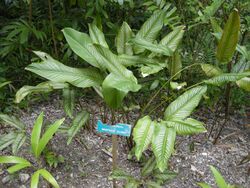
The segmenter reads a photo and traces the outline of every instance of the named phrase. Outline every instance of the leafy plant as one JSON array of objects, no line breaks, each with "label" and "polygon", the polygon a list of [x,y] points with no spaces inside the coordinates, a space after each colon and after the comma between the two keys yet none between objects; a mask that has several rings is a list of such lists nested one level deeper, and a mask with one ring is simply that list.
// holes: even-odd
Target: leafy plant
[{"label": "leafy plant", "polygon": [[[210,167],[210,168],[212,172],[215,179],[216,183],[218,187],[219,188],[236,188],[236,186],[228,184],[226,182],[222,175],[220,173],[215,167],[211,166]],[[205,188],[210,188],[212,187],[208,184],[204,183],[197,183],[200,187]]]},{"label": "leafy plant", "polygon": [[[64,119],[65,118],[56,121],[56,122],[49,126],[49,128],[45,131],[44,135],[40,138],[40,136],[42,128],[43,120],[43,112],[42,112],[35,121],[31,136],[31,144],[32,152],[37,160],[37,161],[39,165],[39,169],[34,172],[31,178],[31,188],[38,188],[39,178],[40,175],[46,179],[53,187],[58,188],[60,187],[54,178],[46,169],[42,168],[41,167],[40,160],[39,160],[41,153],[45,150],[46,146],[58,129],[61,124],[63,123]],[[7,169],[7,171],[11,174],[19,171],[25,168],[26,168],[30,167],[35,168],[30,162],[23,158],[15,156],[0,156],[0,163],[6,163],[15,164]],[[52,162],[53,165],[56,165],[56,161],[51,161],[51,156],[48,161]],[[13,123],[13,117],[9,122],[16,125],[16,124],[15,120]],[[5,120],[9,120],[6,117]]]},{"label": "leafy plant", "polygon": [[0,150],[2,150],[6,148],[11,145],[12,145],[12,152],[15,156],[19,150],[25,142],[27,135],[26,137],[26,133],[25,124],[15,117],[13,116],[9,116],[4,114],[0,114],[0,119],[5,123],[3,124],[9,125],[15,128],[15,130],[10,132],[6,134],[1,135],[0,140]]},{"label": "leafy plant", "polygon": [[152,121],[150,117],[146,116],[138,120],[133,131],[133,138],[136,144],[135,147],[135,154],[138,160],[141,158],[143,152],[151,145],[153,152],[155,156],[158,168],[162,173],[166,169],[168,160],[173,152],[175,143],[176,135],[185,135],[201,133],[206,131],[202,123],[192,118],[188,118],[192,112],[198,105],[201,98],[206,92],[207,88],[206,86],[199,86],[185,92],[185,93],[181,95],[167,107],[165,111],[163,120],[157,121]]}]

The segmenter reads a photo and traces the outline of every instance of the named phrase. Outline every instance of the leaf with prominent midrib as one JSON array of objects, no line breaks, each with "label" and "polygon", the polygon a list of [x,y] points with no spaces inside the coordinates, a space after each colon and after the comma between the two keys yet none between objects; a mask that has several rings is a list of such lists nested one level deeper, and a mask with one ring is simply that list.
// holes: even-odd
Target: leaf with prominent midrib
[{"label": "leaf with prominent midrib", "polygon": [[165,120],[184,119],[190,115],[194,109],[196,107],[197,107],[203,94],[207,91],[207,86],[198,86],[187,91],[183,94],[181,95],[174,101],[168,106],[164,113],[164,118]]},{"label": "leaf with prominent midrib", "polygon": [[104,77],[103,76],[97,69],[91,68],[85,68],[83,69],[79,68],[75,68],[69,67],[57,61],[47,54],[45,53],[36,51],[35,53],[43,60],[41,63],[33,63],[29,65],[26,69],[54,82],[62,82],[62,83],[66,82],[70,83],[75,86],[83,88],[96,86],[100,86],[103,81]]},{"label": "leaf with prominent midrib", "polygon": [[176,135],[176,131],[174,128],[168,127],[163,124],[159,123],[156,127],[152,141],[152,146],[153,152],[156,158],[157,164],[157,166],[162,173],[165,169],[166,169],[168,160],[174,150],[174,146]]},{"label": "leaf with prominent midrib", "polygon": [[157,123],[151,120],[149,116],[145,116],[138,121],[134,128],[133,133],[133,138],[136,144],[135,147],[135,154],[138,160],[139,160],[141,156],[143,151],[146,150],[150,143],[152,139],[154,131],[154,129]]},{"label": "leaf with prominent midrib", "polygon": [[118,33],[116,38],[116,42],[117,50],[118,54],[122,54],[133,55],[133,50],[131,44],[128,43],[128,41],[132,38],[133,34],[133,33],[129,25],[125,22],[124,21]]}]

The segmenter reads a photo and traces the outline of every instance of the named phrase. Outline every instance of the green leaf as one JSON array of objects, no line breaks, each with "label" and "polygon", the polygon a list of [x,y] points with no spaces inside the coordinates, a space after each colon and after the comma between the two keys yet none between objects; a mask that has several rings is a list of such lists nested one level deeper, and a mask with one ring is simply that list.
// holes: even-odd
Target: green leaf
[{"label": "green leaf", "polygon": [[119,55],[118,58],[123,66],[127,67],[130,66],[137,66],[142,64],[147,65],[152,65],[162,63],[157,59],[149,58],[142,56],[131,55],[121,54],[123,55]]},{"label": "green leaf", "polygon": [[179,44],[183,37],[184,33],[184,28],[186,27],[182,26],[178,26],[180,27],[173,28],[175,29],[167,35],[161,40],[159,44],[166,46],[174,52],[177,48]]},{"label": "green leaf", "polygon": [[188,119],[182,120],[174,119],[170,121],[168,121],[162,122],[167,124],[167,126],[175,128],[178,135],[186,135],[202,133],[206,132],[206,130],[202,122],[196,120],[191,118],[186,118]]},{"label": "green leaf", "polygon": [[11,83],[11,81],[7,81],[0,83],[0,88],[1,88]]},{"label": "green leaf", "polygon": [[20,130],[23,130],[25,128],[25,124],[17,118],[13,116],[9,116],[5,114],[0,113],[0,119],[8,125],[10,125]]},{"label": "green leaf", "polygon": [[218,170],[216,169],[212,166],[210,166],[210,168],[214,176],[216,182],[219,188],[224,188],[228,187],[228,186],[224,179]]},{"label": "green leaf", "polygon": [[62,89],[69,86],[68,85],[67,83],[56,83],[49,81],[47,82],[43,82],[35,86],[24,86],[18,90],[16,94],[15,101],[16,103],[20,103],[26,96],[32,93],[49,92],[53,91],[53,89]]},{"label": "green leaf", "polygon": [[7,169],[7,171],[11,174],[16,172],[27,167],[33,166],[29,163],[25,164],[27,163],[20,163],[22,164],[17,164],[12,166]]},{"label": "green leaf", "polygon": [[[166,12],[164,11],[157,11],[159,12],[155,12],[142,26],[136,35],[136,38],[142,38],[147,41],[152,43],[157,37],[159,33],[163,26],[164,17],[166,16]],[[144,49],[140,48],[135,48],[135,52],[136,54],[140,53],[144,51]]]},{"label": "green leaf", "polygon": [[57,61],[45,53],[36,51],[35,53],[44,61],[41,63],[33,63],[29,65],[26,69],[39,75],[54,82],[68,82],[75,86],[83,88],[102,85],[101,84],[103,80],[103,76],[96,69],[90,68],[81,69],[79,68],[73,68],[66,66],[63,64]]},{"label": "green leaf", "polygon": [[221,69],[212,65],[208,64],[201,64],[201,67],[202,69],[208,77],[211,77],[219,75],[223,73]]},{"label": "green leaf", "polygon": [[155,157],[150,157],[152,158],[148,159],[146,163],[143,167],[141,171],[141,175],[145,177],[152,174],[152,173],[156,166],[156,162]]},{"label": "green leaf", "polygon": [[236,80],[236,84],[241,88],[249,92],[250,92],[250,78],[249,77],[245,77],[241,79],[237,81]]},{"label": "green leaf", "polygon": [[135,147],[135,154],[138,160],[141,158],[142,152],[146,150],[151,142],[153,135],[155,127],[157,123],[151,120],[149,116],[145,116],[138,121],[133,130],[133,138],[136,144]]},{"label": "green leaf", "polygon": [[133,179],[135,178],[128,173],[121,169],[115,169],[115,171],[114,169],[109,177],[112,179],[123,180],[128,180]]},{"label": "green leaf", "polygon": [[196,183],[202,188],[211,188],[211,186],[205,183]]},{"label": "green leaf", "polygon": [[0,156],[0,163],[4,163],[4,164],[8,163],[19,164],[30,164],[30,162],[25,159],[21,158],[22,157],[10,156]]},{"label": "green leaf", "polygon": [[240,27],[240,19],[239,15],[238,10],[234,9],[234,10],[230,15],[224,28],[222,36],[218,44],[218,46],[216,56],[219,62],[224,63],[228,63],[232,58],[236,48],[237,43],[238,43]]},{"label": "green leaf", "polygon": [[124,188],[138,188],[140,184],[141,183],[135,180],[130,180],[125,186]]},{"label": "green leaf", "polygon": [[34,124],[33,129],[31,135],[31,144],[32,150],[36,158],[40,157],[39,156],[38,152],[39,144],[40,137],[42,125],[43,123],[43,118],[44,114],[42,111],[36,120]]},{"label": "green leaf", "polygon": [[18,133],[12,132],[9,133],[4,135],[0,135],[1,136],[0,139],[0,151],[6,148],[10,145],[14,143],[14,142],[16,138],[17,134]]},{"label": "green leaf", "polygon": [[234,65],[232,69],[232,72],[235,73],[239,73],[247,71],[250,71],[250,59],[249,61],[244,58],[243,58],[235,64]]},{"label": "green leaf", "polygon": [[71,28],[64,28],[62,31],[71,49],[80,57],[93,66],[104,70],[105,68],[104,66],[97,61],[95,55],[89,52],[89,50],[88,46],[93,43],[92,42],[91,38],[86,34],[84,33],[82,33]]},{"label": "green leaf", "polygon": [[98,44],[99,44],[104,47],[107,48],[109,48],[107,43],[106,42],[105,37],[102,31],[99,29],[98,28],[93,22],[92,24],[88,24],[89,28],[89,30],[90,38],[91,38],[93,43]]},{"label": "green leaf", "polygon": [[226,83],[231,82],[235,82],[245,77],[250,76],[250,72],[244,72],[242,73],[224,73],[220,75],[219,75],[207,80],[204,80],[205,83],[213,85],[220,86]]},{"label": "green leaf", "polygon": [[55,188],[59,188],[59,186],[57,182],[53,176],[46,170],[44,169],[40,169],[39,172],[40,175],[44,178]]},{"label": "green leaf", "polygon": [[56,121],[56,122],[49,126],[49,127],[43,135],[41,139],[40,138],[39,143],[37,151],[37,156],[35,157],[39,157],[49,141],[51,140],[53,136],[57,131],[61,124],[64,122],[65,118],[63,118],[61,119]]},{"label": "green leaf", "polygon": [[158,73],[158,72],[162,70],[168,66],[168,62],[166,59],[165,61],[159,62],[149,63],[144,66],[141,66],[140,70],[143,77],[146,77],[152,74]]},{"label": "green leaf", "polygon": [[32,175],[31,180],[31,186],[29,187],[33,188],[37,188],[38,187],[39,179],[39,175],[40,175],[48,181],[54,188],[58,188],[60,187],[55,179],[48,171],[44,169],[39,169],[41,170],[38,170]]},{"label": "green leaf", "polygon": [[214,15],[223,3],[225,0],[213,0],[212,4],[206,7],[204,11],[204,15],[202,19],[205,21],[206,21],[213,16],[214,16]]},{"label": "green leaf", "polygon": [[[100,45],[91,45],[93,46],[89,46],[89,48],[92,48],[92,53],[97,57],[98,61],[102,63],[109,71],[111,74],[107,77],[111,77],[115,79],[115,81],[113,81],[113,83],[117,81],[119,82],[113,87],[119,90],[125,91],[124,88],[129,88],[125,86],[124,86],[119,83],[120,80],[128,82],[132,82],[131,83],[130,85],[134,85],[133,87],[134,89],[130,91],[139,91],[137,90],[141,87],[138,85],[137,84],[137,80],[136,78],[131,71],[125,68],[119,61],[118,57],[109,50],[109,49],[101,47]],[[107,79],[106,77],[105,81]]]},{"label": "green leaf", "polygon": [[156,158],[157,166],[162,173],[165,169],[166,169],[168,161],[171,155],[174,150],[174,147],[176,135],[176,130],[173,128],[166,127],[164,124],[158,124],[155,129],[155,130],[152,141],[152,146],[153,152]]},{"label": "green leaf", "polygon": [[73,118],[74,107],[75,103],[75,91],[73,89],[69,88],[64,88],[63,91],[63,102],[64,110],[69,117],[72,118]]},{"label": "green leaf", "polygon": [[177,173],[167,170],[163,171],[165,172],[160,172],[158,171],[153,173],[154,178],[156,178],[158,182],[164,183],[169,180],[174,179],[177,175]]},{"label": "green leaf", "polygon": [[30,188],[37,188],[38,187],[39,179],[39,170],[37,171],[32,175],[31,179],[31,183]]},{"label": "green leaf", "polygon": [[131,41],[140,49],[146,49],[152,52],[160,54],[167,56],[171,56],[173,53],[173,51],[167,46],[160,44],[155,44],[146,40],[143,38],[136,37],[136,38]]},{"label": "green leaf", "polygon": [[68,146],[71,142],[73,138],[77,133],[83,125],[85,125],[87,121],[88,120],[90,115],[89,114],[87,111],[83,111],[79,113],[78,113],[76,117],[74,119],[71,127],[68,131],[68,137],[67,144]]},{"label": "green leaf", "polygon": [[[180,55],[178,52],[175,52],[173,56],[172,55],[171,60],[168,67],[170,74],[171,78],[173,75],[174,77],[173,79],[175,80],[180,78],[181,74],[182,73],[178,73],[182,68],[181,56]],[[175,76],[174,76],[177,72],[178,74]]]},{"label": "green leaf", "polygon": [[131,44],[128,43],[131,38],[132,38],[133,34],[133,33],[129,25],[125,22],[124,21],[119,31],[118,32],[116,39],[117,52],[118,54],[122,54],[133,55],[133,50]]},{"label": "green leaf", "polygon": [[183,94],[180,96],[168,106],[164,113],[164,119],[167,120],[180,119],[184,119],[190,115],[194,109],[195,108],[197,107],[203,94],[205,94],[207,90],[207,87],[205,86],[198,86],[187,91]]},{"label": "green leaf", "polygon": [[24,143],[26,139],[26,134],[24,133],[18,133],[12,145],[12,152],[15,156],[19,150]]},{"label": "green leaf", "polygon": [[146,184],[148,188],[162,188],[162,186],[158,183],[150,180],[145,183]]}]

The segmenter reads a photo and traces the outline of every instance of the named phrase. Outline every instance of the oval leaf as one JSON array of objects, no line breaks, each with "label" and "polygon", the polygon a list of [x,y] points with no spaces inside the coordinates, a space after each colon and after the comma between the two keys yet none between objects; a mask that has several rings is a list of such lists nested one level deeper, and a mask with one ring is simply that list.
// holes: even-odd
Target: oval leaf
[{"label": "oval leaf", "polygon": [[138,121],[133,130],[133,138],[136,144],[135,147],[135,154],[138,160],[139,160],[142,154],[142,152],[146,150],[151,142],[153,136],[154,130],[156,123],[151,120],[149,116],[145,116]]},{"label": "oval leaf", "polygon": [[238,12],[239,11],[235,9],[230,15],[227,21],[223,31],[221,39],[219,41],[216,56],[219,62],[224,63],[228,63],[232,58],[236,48],[237,43],[238,43],[240,27],[240,17]]}]

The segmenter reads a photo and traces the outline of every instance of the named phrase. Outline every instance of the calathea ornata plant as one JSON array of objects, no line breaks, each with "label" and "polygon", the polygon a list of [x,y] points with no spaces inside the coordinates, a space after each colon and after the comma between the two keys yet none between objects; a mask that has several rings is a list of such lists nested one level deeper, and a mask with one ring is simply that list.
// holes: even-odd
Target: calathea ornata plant
[{"label": "calathea ornata plant", "polygon": [[73,101],[74,96],[71,85],[82,88],[92,87],[104,100],[111,109],[121,108],[124,97],[130,92],[137,92],[141,87],[133,73],[128,67],[134,66],[139,67],[139,70],[143,76],[154,74],[167,67],[169,61],[176,51],[184,33],[183,26],[179,26],[175,28],[168,34],[161,39],[159,43],[156,42],[160,32],[164,24],[164,19],[167,15],[167,10],[161,10],[154,13],[142,26],[136,34],[133,33],[129,25],[124,21],[117,35],[115,42],[117,49],[117,53],[112,52],[109,47],[101,30],[94,24],[89,24],[89,34],[79,32],[71,28],[67,28],[63,29],[63,33],[71,49],[90,66],[86,68],[73,68],[65,65],[54,59],[46,53],[37,51],[34,52],[42,61],[38,63],[31,63],[26,69],[39,75],[44,78],[50,80],[34,86],[25,86],[18,91],[16,95],[16,102],[20,102],[25,96],[33,92],[50,91],[54,89],[63,89],[64,97],[64,106],[68,115],[72,116],[73,112]]},{"label": "calathea ornata plant", "polygon": [[189,117],[195,108],[199,103],[202,96],[206,93],[207,87],[205,86],[198,86],[187,91],[181,95],[168,106],[165,111],[163,119],[159,120],[160,121],[153,120],[148,116],[143,117],[139,119],[133,131],[133,138],[136,144],[135,147],[135,154],[138,160],[141,158],[143,152],[150,146],[152,149],[157,162],[157,166],[162,173],[167,167],[168,160],[173,152],[175,143],[176,135],[187,135],[206,132],[202,122],[201,122]]}]

